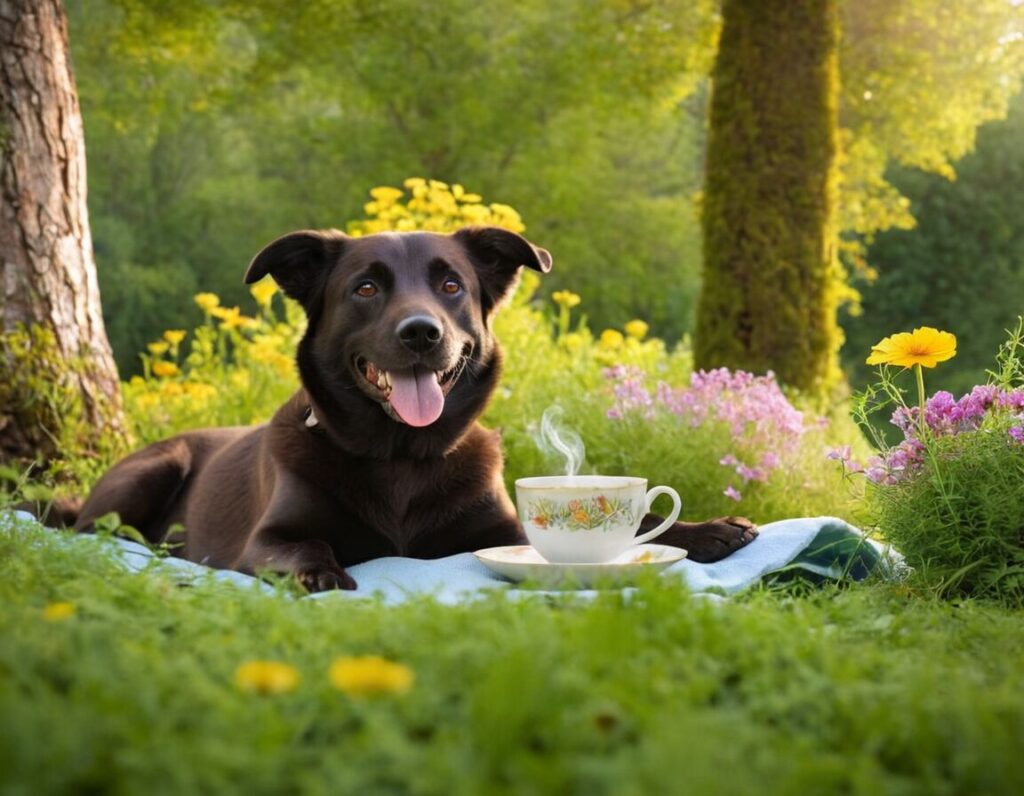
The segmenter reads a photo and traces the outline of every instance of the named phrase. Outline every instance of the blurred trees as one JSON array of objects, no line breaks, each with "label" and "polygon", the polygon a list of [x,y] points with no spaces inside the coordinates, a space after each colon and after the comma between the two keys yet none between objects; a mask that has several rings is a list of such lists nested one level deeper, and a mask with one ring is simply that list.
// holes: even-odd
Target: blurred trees
[{"label": "blurred trees", "polygon": [[929,388],[952,390],[958,395],[985,381],[985,369],[993,367],[994,353],[1024,310],[1024,94],[1017,96],[1007,120],[990,123],[979,130],[976,150],[956,164],[957,180],[906,168],[894,170],[889,179],[908,199],[918,226],[912,231],[895,230],[881,234],[869,250],[869,259],[878,266],[879,278],[864,291],[862,316],[845,319],[848,340],[844,358],[855,385],[869,380],[872,369],[863,364],[872,344],[891,332],[912,330],[916,326],[931,325],[958,335],[958,356],[929,375]]},{"label": "blurred trees", "polygon": [[[583,295],[592,326],[617,325],[636,315],[651,322],[652,332],[673,340],[692,328],[701,261],[697,209],[702,181],[707,82],[719,35],[718,0],[523,0],[519,3],[448,0],[427,5],[409,0],[320,0],[291,4],[256,0],[68,0],[71,34],[90,156],[90,210],[108,328],[122,368],[136,368],[135,353],[163,329],[188,323],[192,292],[212,289],[231,302],[246,300],[239,277],[252,251],[286,229],[338,225],[360,215],[369,187],[420,175],[460,183],[521,210],[531,238],[553,250],[559,265],[544,290],[570,287]],[[913,225],[901,182],[886,180],[892,162],[951,176],[954,161],[972,148],[976,125],[1001,116],[1020,79],[1022,5],[999,0],[840,0],[840,176],[838,214],[844,264],[859,278],[873,274],[864,249],[879,230]]]},{"label": "blurred trees", "polygon": [[700,256],[693,196],[699,187],[702,104],[684,102],[698,90],[711,58],[717,27],[712,0],[639,3],[628,0],[501,3],[453,0],[424,7],[413,0],[334,0],[288,5],[270,2],[169,3],[158,0],[80,0],[71,4],[93,171],[92,200],[106,311],[122,366],[131,367],[134,352],[163,328],[180,324],[196,288],[214,290],[230,301],[243,300],[240,277],[246,260],[263,242],[290,228],[337,226],[360,214],[370,187],[416,175],[460,183],[521,210],[531,238],[557,252],[560,270],[549,289],[572,284],[594,313],[617,323],[636,315],[653,319],[659,332],[678,338],[689,326]]}]

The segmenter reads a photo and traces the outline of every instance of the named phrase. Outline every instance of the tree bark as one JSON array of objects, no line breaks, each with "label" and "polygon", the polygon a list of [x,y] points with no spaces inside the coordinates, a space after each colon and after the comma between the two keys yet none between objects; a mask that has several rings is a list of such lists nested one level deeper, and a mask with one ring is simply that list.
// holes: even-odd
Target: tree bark
[{"label": "tree bark", "polygon": [[[86,424],[98,435],[123,433],[118,375],[104,327],[86,204],[86,176],[83,128],[69,51],[66,15],[61,0],[0,0],[0,330],[6,333],[18,327],[40,325],[50,328],[65,377],[79,395]],[[27,448],[36,448],[30,455],[52,456],[56,429],[34,429],[32,412],[5,403],[0,409],[0,453],[24,458]],[[4,355],[0,360],[3,381],[28,383],[24,364]]]},{"label": "tree bark", "polygon": [[724,0],[723,29],[714,73],[703,211],[704,275],[695,339],[695,361],[699,368],[727,367],[757,372],[774,371],[783,383],[821,396],[842,380],[837,355],[841,339],[836,318],[840,279],[836,259],[836,241],[838,30],[837,0]]}]

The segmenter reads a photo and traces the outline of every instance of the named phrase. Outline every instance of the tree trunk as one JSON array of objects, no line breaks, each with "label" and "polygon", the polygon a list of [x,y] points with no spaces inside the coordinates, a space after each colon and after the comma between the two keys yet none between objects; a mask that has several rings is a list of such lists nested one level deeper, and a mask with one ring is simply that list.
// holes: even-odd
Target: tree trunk
[{"label": "tree trunk", "polygon": [[714,74],[703,212],[704,272],[695,339],[695,362],[701,368],[724,366],[758,372],[773,370],[786,385],[821,394],[841,379],[836,355],[841,341],[836,319],[839,279],[836,262],[834,213],[836,202],[838,18],[836,0],[724,0],[723,28]]},{"label": "tree trunk", "polygon": [[70,60],[66,14],[60,0],[0,0],[0,331],[44,327],[53,334],[27,338],[30,351],[16,356],[10,344],[0,348],[0,457],[53,457],[62,429],[50,427],[70,410],[48,402],[42,394],[55,385],[39,381],[38,358],[47,355],[42,340],[51,340],[53,352],[44,382],[56,375],[66,393],[69,386],[80,399],[78,413],[93,437],[86,446],[105,436],[123,434],[118,376],[104,328],[86,205],[86,178],[83,127]]}]

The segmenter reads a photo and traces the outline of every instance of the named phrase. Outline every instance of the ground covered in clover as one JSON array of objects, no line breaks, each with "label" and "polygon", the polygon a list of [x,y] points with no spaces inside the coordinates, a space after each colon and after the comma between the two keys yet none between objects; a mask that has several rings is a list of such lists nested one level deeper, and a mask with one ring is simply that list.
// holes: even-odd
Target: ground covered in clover
[{"label": "ground covered in clover", "polygon": [[629,601],[613,592],[591,603],[491,597],[470,605],[447,608],[422,599],[402,606],[293,599],[285,586],[275,595],[208,583],[183,589],[165,576],[124,574],[103,555],[67,549],[44,531],[0,533],[0,784],[5,792],[486,793],[858,793],[1018,793],[1024,784],[1024,671],[1024,616],[979,602],[940,603],[895,585],[862,584],[844,588],[765,588],[720,605],[693,598],[673,583],[651,580]]}]

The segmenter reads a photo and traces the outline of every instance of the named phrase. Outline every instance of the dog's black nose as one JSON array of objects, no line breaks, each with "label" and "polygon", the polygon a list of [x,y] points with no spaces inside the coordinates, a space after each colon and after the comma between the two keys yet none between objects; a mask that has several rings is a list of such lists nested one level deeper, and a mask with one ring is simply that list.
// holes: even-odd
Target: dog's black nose
[{"label": "dog's black nose", "polygon": [[404,319],[398,324],[397,333],[400,340],[409,349],[419,354],[425,353],[437,345],[441,340],[443,333],[443,329],[439,321],[429,316],[423,315],[416,315]]}]

